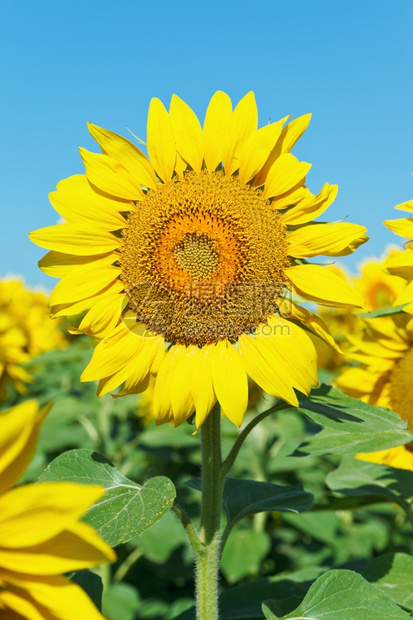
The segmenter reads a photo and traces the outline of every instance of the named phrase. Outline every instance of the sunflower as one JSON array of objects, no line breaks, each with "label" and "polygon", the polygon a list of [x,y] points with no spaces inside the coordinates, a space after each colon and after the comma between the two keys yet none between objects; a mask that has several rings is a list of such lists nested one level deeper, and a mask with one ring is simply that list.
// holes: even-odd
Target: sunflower
[{"label": "sunflower", "polygon": [[310,114],[286,123],[288,117],[258,129],[257,107],[251,91],[234,108],[226,94],[218,91],[209,102],[203,129],[193,111],[177,95],[172,97],[169,114],[158,99],[151,100],[147,128],[147,157],[137,147],[119,135],[90,124],[89,131],[101,147],[102,155],[80,149],[87,173],[62,181],[50,197],[52,205],[68,222],[35,231],[30,239],[51,251],[39,262],[47,274],[61,278],[50,298],[53,316],[72,315],[87,311],[76,331],[102,338],[81,380],[99,380],[99,396],[123,385],[122,394],[143,392],[154,380],[154,416],[157,423],[172,422],[177,425],[196,412],[195,424],[199,427],[217,400],[228,419],[241,426],[248,399],[247,374],[266,392],[297,406],[295,388],[307,394],[317,382],[315,350],[302,325],[333,341],[321,320],[291,300],[291,289],[305,299],[331,306],[363,307],[363,300],[353,288],[321,265],[307,263],[309,257],[347,255],[367,239],[364,226],[348,223],[311,223],[334,201],[338,187],[326,183],[316,196],[304,184],[310,164],[300,161],[289,152],[308,126]]},{"label": "sunflower", "polygon": [[[392,316],[364,320],[365,332],[357,337],[352,338],[353,349],[347,356],[348,360],[359,365],[346,368],[334,383],[343,392],[370,404],[388,408],[396,412],[407,424],[410,430],[413,431],[413,385],[412,381],[413,367],[413,333],[410,316],[403,314]],[[390,465],[399,468],[413,470],[413,443],[377,452],[356,455],[363,460]]]},{"label": "sunflower", "polygon": [[33,456],[36,447],[39,428],[50,407],[39,410],[35,401],[28,401],[0,414],[1,433],[0,438],[0,618],[10,620],[74,620],[81,617],[90,620],[104,620],[101,615],[81,588],[60,575],[66,572],[87,568],[115,559],[115,555],[91,527],[79,521],[81,517],[102,495],[103,491],[100,487],[61,482],[32,484],[11,488],[18,480]]},{"label": "sunflower", "polygon": [[[401,218],[394,220],[388,220],[383,223],[396,234],[409,239],[404,250],[396,255],[390,256],[385,265],[389,274],[398,276],[405,279],[409,284],[405,289],[394,301],[394,305],[408,304],[403,310],[409,314],[413,314],[413,218]],[[413,199],[395,206],[396,209],[413,212]]]},{"label": "sunflower", "polygon": [[26,393],[25,384],[32,381],[32,376],[21,366],[31,359],[49,350],[66,346],[67,342],[58,324],[50,319],[47,296],[41,292],[28,290],[20,279],[6,279],[0,281],[0,399],[4,399],[7,384],[12,384],[22,394]]}]

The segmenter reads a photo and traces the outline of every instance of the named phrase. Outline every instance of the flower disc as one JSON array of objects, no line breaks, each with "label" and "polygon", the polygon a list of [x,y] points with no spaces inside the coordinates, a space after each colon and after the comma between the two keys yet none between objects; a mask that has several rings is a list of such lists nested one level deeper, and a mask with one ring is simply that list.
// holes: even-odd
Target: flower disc
[{"label": "flower disc", "polygon": [[251,333],[277,309],[276,299],[281,295],[285,280],[284,269],[290,262],[287,253],[286,226],[281,223],[279,215],[263,197],[262,191],[240,182],[237,176],[230,177],[218,172],[197,174],[189,172],[183,176],[149,191],[136,212],[128,216],[128,227],[124,229],[120,261],[122,282],[138,321],[144,323],[150,331],[164,336],[167,341],[181,344],[202,346],[226,339],[234,341],[242,334]]}]

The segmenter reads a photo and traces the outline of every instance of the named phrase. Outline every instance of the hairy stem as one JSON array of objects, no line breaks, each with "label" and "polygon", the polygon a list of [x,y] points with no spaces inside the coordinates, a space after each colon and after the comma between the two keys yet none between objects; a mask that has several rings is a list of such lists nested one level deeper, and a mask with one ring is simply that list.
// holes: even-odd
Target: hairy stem
[{"label": "hairy stem", "polygon": [[218,579],[220,548],[220,531],[222,504],[222,497],[224,478],[221,473],[222,464],[220,426],[220,408],[216,405],[205,421],[201,429],[202,451],[202,496],[200,538],[203,547],[195,557],[197,570],[196,581],[197,620],[218,620]]}]

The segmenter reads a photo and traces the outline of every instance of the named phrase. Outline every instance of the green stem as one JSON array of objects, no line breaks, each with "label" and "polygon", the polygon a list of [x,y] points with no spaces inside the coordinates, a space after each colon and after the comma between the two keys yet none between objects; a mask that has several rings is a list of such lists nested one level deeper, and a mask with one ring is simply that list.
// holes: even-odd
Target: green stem
[{"label": "green stem", "polygon": [[183,526],[190,544],[193,554],[195,558],[202,553],[204,546],[199,537],[193,525],[185,511],[177,504],[174,504],[171,509],[175,514],[178,518]]},{"label": "green stem", "polygon": [[282,409],[292,407],[287,403],[281,402],[276,405],[254,417],[249,423],[241,432],[231,449],[222,466],[222,476],[224,481],[229,473],[241,447],[248,435],[258,423],[271,414]]},{"label": "green stem", "polygon": [[197,573],[196,580],[197,620],[218,620],[218,579],[220,548],[220,531],[222,504],[222,497],[224,478],[221,473],[222,464],[220,426],[220,411],[219,406],[215,406],[203,424],[201,430],[202,452],[202,496],[200,538],[202,545],[201,549],[195,555]]}]

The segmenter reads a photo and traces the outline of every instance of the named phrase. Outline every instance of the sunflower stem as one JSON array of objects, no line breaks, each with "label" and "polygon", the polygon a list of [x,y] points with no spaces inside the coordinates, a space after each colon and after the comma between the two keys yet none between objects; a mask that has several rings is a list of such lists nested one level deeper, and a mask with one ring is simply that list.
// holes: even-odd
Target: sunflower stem
[{"label": "sunflower stem", "polygon": [[221,448],[220,421],[221,416],[219,406],[215,406],[202,426],[201,432],[202,454],[202,494],[200,539],[202,546],[199,553],[195,553],[196,569],[196,596],[197,620],[217,620],[219,616],[218,611],[218,582],[220,546],[222,498],[224,479],[221,472],[222,463]]},{"label": "sunflower stem", "polygon": [[227,477],[242,446],[242,445],[249,434],[257,424],[271,414],[282,409],[292,407],[287,403],[283,401],[254,417],[241,432],[231,449],[222,465],[222,475],[223,481]]}]

